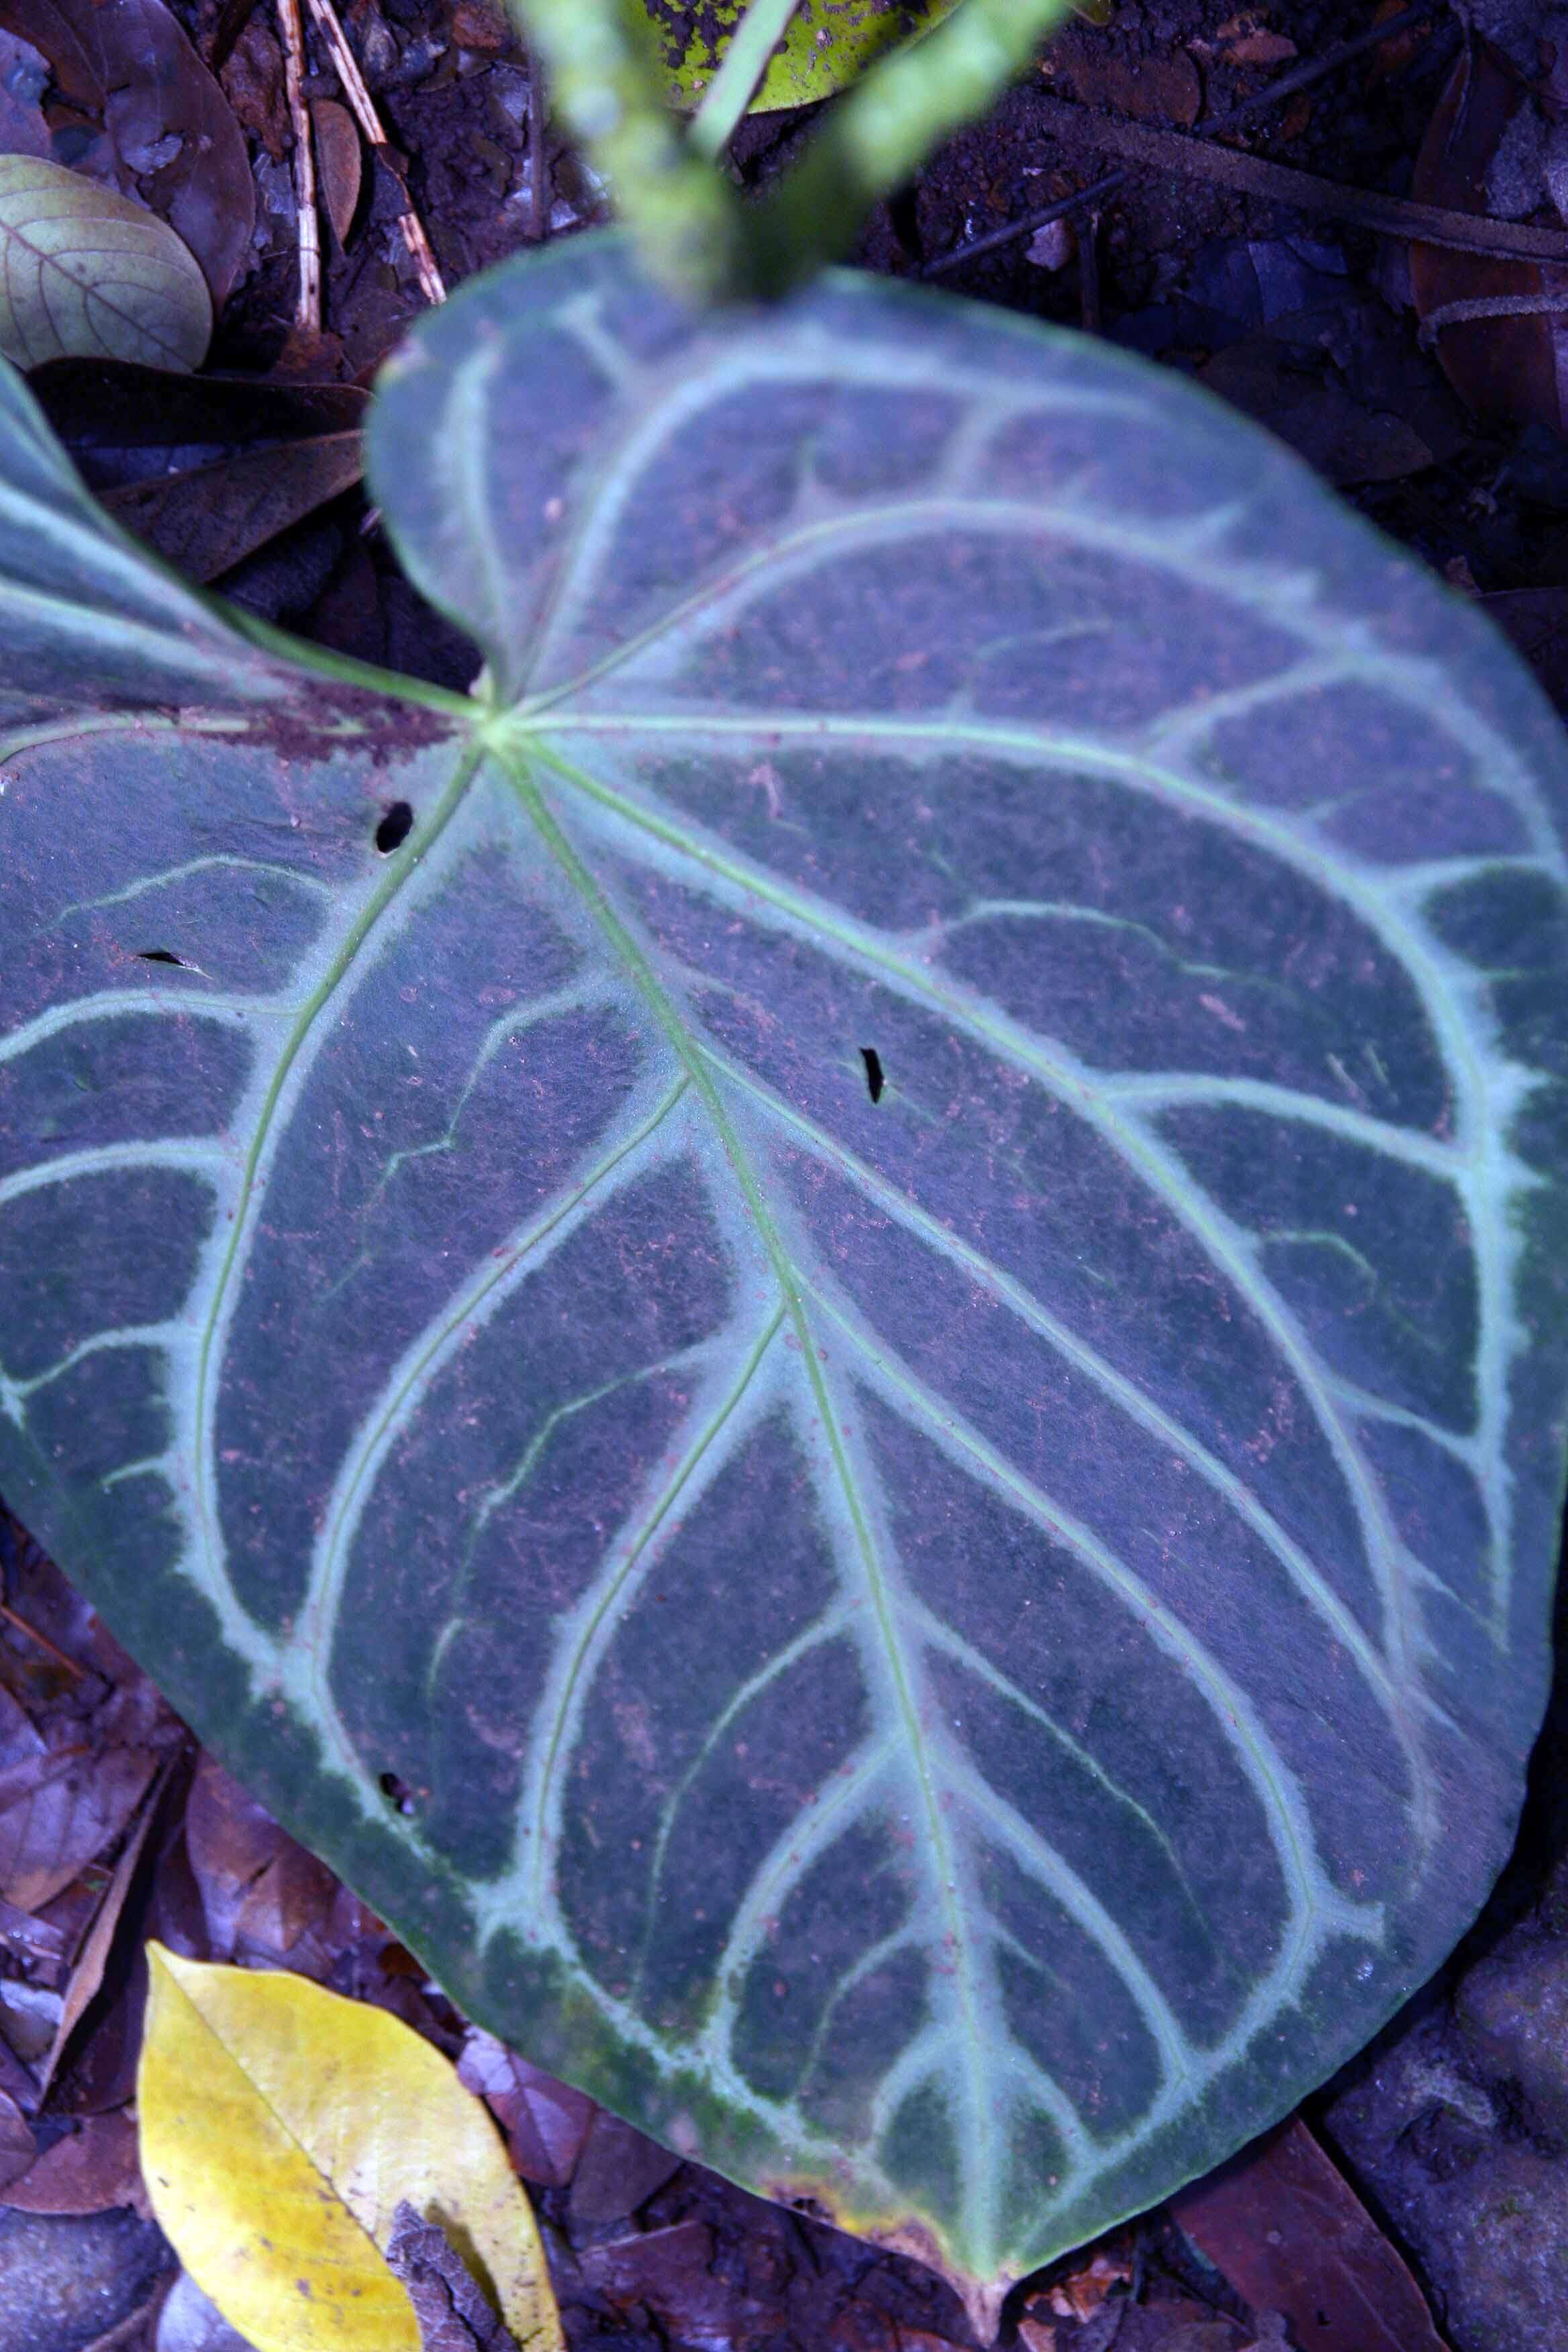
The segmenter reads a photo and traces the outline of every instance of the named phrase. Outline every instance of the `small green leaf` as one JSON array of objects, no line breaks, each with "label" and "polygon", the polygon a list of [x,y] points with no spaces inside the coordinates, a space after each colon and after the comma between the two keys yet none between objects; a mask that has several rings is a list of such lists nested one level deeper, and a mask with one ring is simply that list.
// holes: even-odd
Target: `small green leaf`
[{"label": "small green leaf", "polygon": [[212,303],[200,268],[181,237],[149,209],[58,164],[26,155],[0,155],[0,352],[25,368],[62,357],[114,358],[191,371],[205,355],[212,330]]}]

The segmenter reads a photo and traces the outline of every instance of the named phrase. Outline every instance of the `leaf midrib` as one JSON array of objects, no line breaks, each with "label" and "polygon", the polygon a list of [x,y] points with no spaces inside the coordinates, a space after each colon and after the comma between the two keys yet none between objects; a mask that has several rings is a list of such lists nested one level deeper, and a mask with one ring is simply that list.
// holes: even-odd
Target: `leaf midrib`
[{"label": "leaf midrib", "polygon": [[[730,1164],[751,1221],[771,1261],[796,1339],[851,1524],[900,1712],[905,1747],[918,1780],[929,1840],[928,1863],[955,1960],[960,2011],[970,2063],[962,2085],[970,2122],[972,2161],[962,2163],[966,2237],[995,2254],[994,2199],[1000,2177],[995,2116],[985,2095],[985,2042],[980,2027],[968,1924],[956,1899],[957,1868],[903,1644],[899,1635],[865,1505],[847,1454],[837,1412],[822,1370],[798,1276],[738,1136],[691,1035],[634,938],[552,814],[524,760],[502,751],[501,760],[538,834],[584,904],[686,1069]],[[978,2192],[985,2218],[978,2229],[971,2203]]]},{"label": "leaf midrib", "polygon": [[1240,1228],[1234,1242],[1220,1228],[1232,1223],[1215,1208],[1190,1205],[1166,1172],[1167,1150],[1117,1113],[1115,1105],[1044,1051],[1037,1039],[1014,1035],[1016,1025],[957,985],[942,986],[862,925],[854,927],[756,866],[709,845],[600,781],[573,761],[544,737],[523,737],[536,757],[622,822],[750,898],[770,905],[807,934],[861,963],[898,992],[974,1036],[989,1050],[1037,1079],[1100,1133],[1187,1228],[1254,1311],[1297,1376],[1356,1501],[1372,1569],[1384,1587],[1396,1688],[1415,1690],[1409,1585],[1385,1502],[1324,1385],[1316,1359],[1291,1317],[1248,1257]]}]

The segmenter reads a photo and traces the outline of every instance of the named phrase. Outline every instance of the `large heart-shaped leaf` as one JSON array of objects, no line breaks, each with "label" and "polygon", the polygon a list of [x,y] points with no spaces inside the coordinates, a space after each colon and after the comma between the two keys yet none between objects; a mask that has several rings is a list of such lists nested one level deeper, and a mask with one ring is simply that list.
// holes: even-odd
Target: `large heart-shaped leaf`
[{"label": "large heart-shaped leaf", "polygon": [[16,388],[5,411],[0,614],[14,707],[0,800],[2,1486],[216,1748],[390,1917],[481,2021],[683,2148],[995,2284],[1212,2163],[1352,2052],[1452,1946],[1505,1854],[1547,1676],[1546,1608],[1563,1463],[1564,760],[1555,719],[1495,635],[1257,433],[1182,383],[1089,342],[850,278],[771,315],[697,323],[652,293],[612,239],[501,270],[425,322],[377,403],[373,482],[416,577],[485,647],[483,694],[362,690],[252,650],[97,520]]}]

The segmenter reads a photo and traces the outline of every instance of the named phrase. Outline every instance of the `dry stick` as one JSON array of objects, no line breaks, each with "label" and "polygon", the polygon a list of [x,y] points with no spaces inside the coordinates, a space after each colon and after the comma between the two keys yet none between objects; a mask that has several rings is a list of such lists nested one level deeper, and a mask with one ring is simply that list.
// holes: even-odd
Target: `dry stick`
[{"label": "dry stick", "polygon": [[1080,321],[1084,332],[1100,334],[1103,324],[1098,245],[1101,214],[1092,209],[1079,234]]},{"label": "dry stick", "polygon": [[0,1617],[40,1647],[74,1678],[79,1680],[83,1672],[81,1665],[70,1657],[45,1634],[10,1607],[0,1601]]},{"label": "dry stick", "polygon": [[530,235],[531,241],[542,240],[552,206],[547,200],[548,159],[545,138],[545,89],[543,62],[536,45],[529,49],[528,131],[530,165]]},{"label": "dry stick", "polygon": [[1568,263],[1568,231],[1521,225],[1350,187],[1233,149],[1176,132],[1100,117],[1085,108],[1050,97],[1037,100],[1037,120],[1055,134],[1124,156],[1136,164],[1200,175],[1246,194],[1304,212],[1340,218],[1380,234],[1454,249],[1554,263]]},{"label": "dry stick", "polygon": [[[311,15],[329,51],[350,107],[367,142],[375,150],[389,151],[390,144],[374,100],[331,0],[309,0]],[[433,305],[444,302],[447,292],[422,222],[410,205],[398,216],[398,226],[416,268],[421,293]],[[295,5],[295,0],[280,0],[280,5]]]},{"label": "dry stick", "polygon": [[[1312,60],[1271,81],[1263,90],[1218,116],[1209,117],[1197,126],[1194,140],[1207,140],[1268,112],[1281,100],[1317,82],[1350,61],[1434,15],[1433,0],[1420,0],[1372,31],[1342,43],[1318,59]],[[1054,204],[1033,211],[997,230],[963,243],[924,266],[918,274],[921,278],[941,276],[968,261],[998,250],[1088,204],[1094,203],[1127,184],[1130,173],[1120,167]]]},{"label": "dry stick", "polygon": [[292,172],[296,202],[299,260],[299,289],[295,314],[297,327],[313,333],[320,331],[321,314],[321,283],[320,236],[310,125],[303,88],[305,58],[303,31],[298,0],[278,0],[278,14],[284,54],[286,96],[293,139]]}]

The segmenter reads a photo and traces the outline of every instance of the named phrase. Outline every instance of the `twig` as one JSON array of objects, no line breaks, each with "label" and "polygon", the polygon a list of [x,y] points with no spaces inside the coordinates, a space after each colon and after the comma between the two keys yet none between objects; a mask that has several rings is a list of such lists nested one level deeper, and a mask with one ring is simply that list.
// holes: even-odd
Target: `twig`
[{"label": "twig", "polygon": [[1105,118],[1089,109],[1050,97],[1037,100],[1036,119],[1052,132],[1126,156],[1135,163],[1202,176],[1246,194],[1304,212],[1340,218],[1380,234],[1454,249],[1556,263],[1568,262],[1568,230],[1525,226],[1350,187],[1227,147],[1177,132]]},{"label": "twig", "polygon": [[543,59],[536,45],[528,52],[529,70],[528,121],[530,172],[530,212],[529,231],[531,241],[542,241],[546,232],[551,208],[546,187],[549,167],[545,134],[546,89]]},{"label": "twig", "polygon": [[1103,324],[1098,247],[1100,215],[1097,210],[1091,210],[1079,235],[1080,321],[1084,332],[1100,334]]},{"label": "twig", "polygon": [[[1310,86],[1352,60],[1434,14],[1434,0],[1421,0],[1372,30],[1340,44],[1323,55],[1271,81],[1263,90],[1223,113],[1202,120],[1188,144],[1208,140],[1268,112],[1281,100]],[[924,266],[918,274],[921,278],[937,277],[1013,243],[1125,185],[1131,173],[1120,167],[1061,200],[1031,212],[998,229],[964,242]]]},{"label": "twig", "polygon": [[[331,0],[309,0],[311,16],[329,51],[348,102],[368,143],[384,156],[391,152],[386,132]],[[398,215],[398,226],[415,267],[422,295],[433,305],[446,301],[447,290],[423,224],[410,204]],[[280,5],[297,5],[297,0],[280,0]]]},{"label": "twig", "polygon": [[293,139],[292,166],[298,232],[299,272],[296,325],[312,333],[321,331],[321,290],[320,236],[310,126],[303,86],[305,61],[303,30],[298,0],[278,0],[278,15],[284,55],[286,96]]},{"label": "twig", "polygon": [[79,1663],[70,1657],[46,1635],[6,1604],[0,1602],[0,1617],[40,1647],[74,1678],[79,1681],[84,1671]]}]

